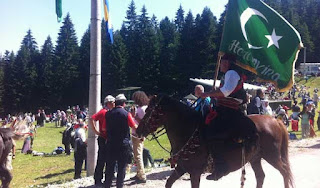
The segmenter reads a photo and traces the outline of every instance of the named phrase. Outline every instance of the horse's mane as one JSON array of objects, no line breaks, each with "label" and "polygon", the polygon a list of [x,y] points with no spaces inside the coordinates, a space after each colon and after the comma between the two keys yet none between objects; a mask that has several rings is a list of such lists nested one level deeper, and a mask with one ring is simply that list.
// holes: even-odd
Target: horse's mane
[{"label": "horse's mane", "polygon": [[158,97],[162,97],[161,105],[168,109],[173,109],[181,113],[186,115],[187,116],[191,116],[193,118],[202,118],[201,113],[197,111],[193,110],[195,109],[191,107],[186,104],[183,103],[178,100],[166,95],[161,95]]}]

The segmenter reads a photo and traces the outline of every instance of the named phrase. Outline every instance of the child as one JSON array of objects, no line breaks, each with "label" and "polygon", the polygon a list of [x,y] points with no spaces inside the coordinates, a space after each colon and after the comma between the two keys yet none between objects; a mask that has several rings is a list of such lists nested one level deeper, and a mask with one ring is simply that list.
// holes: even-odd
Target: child
[{"label": "child", "polygon": [[310,131],[310,124],[309,119],[310,119],[312,115],[308,110],[307,112],[307,108],[308,107],[304,106],[302,111],[299,114],[300,119],[301,117],[301,124],[302,134],[302,138],[306,138],[309,137]]}]

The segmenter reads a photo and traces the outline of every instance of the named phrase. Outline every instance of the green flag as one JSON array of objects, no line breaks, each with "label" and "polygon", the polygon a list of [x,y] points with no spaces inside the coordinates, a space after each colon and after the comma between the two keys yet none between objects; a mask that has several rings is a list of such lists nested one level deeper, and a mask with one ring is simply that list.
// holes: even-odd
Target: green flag
[{"label": "green flag", "polygon": [[62,0],[56,0],[56,7],[57,21],[60,22],[61,22],[62,18]]},{"label": "green flag", "polygon": [[263,2],[258,0],[229,0],[229,1],[222,39],[220,46],[220,54],[226,53],[235,55],[237,58],[237,64],[243,68],[257,74],[259,78],[265,81],[274,83],[280,91],[284,91],[292,87],[293,81],[293,77],[294,65],[298,55],[298,53],[303,46],[299,33],[277,12]]}]

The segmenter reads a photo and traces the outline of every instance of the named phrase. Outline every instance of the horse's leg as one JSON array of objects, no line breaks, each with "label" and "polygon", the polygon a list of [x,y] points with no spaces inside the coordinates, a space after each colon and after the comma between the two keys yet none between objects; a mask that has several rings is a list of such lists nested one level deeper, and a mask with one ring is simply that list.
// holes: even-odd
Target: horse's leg
[{"label": "horse's leg", "polygon": [[265,174],[262,167],[261,162],[261,157],[257,158],[256,158],[251,161],[250,162],[252,168],[255,174],[256,180],[257,185],[256,188],[262,188],[262,186],[264,182]]},{"label": "horse's leg", "polygon": [[186,171],[182,169],[178,164],[177,166],[173,172],[168,179],[165,186],[167,188],[171,188],[174,182],[178,179],[184,174],[185,174]]},{"label": "horse's leg", "polygon": [[191,187],[194,188],[199,188],[200,184],[201,173],[192,173],[191,175],[190,173],[191,181]]},{"label": "horse's leg", "polygon": [[0,167],[0,171],[2,184],[2,188],[8,188],[10,183],[12,179],[12,176],[10,172],[5,166],[5,164],[1,164]]},{"label": "horse's leg", "polygon": [[289,188],[289,177],[285,165],[280,158],[280,154],[279,156],[277,156],[265,158],[266,161],[280,172],[283,177],[284,181],[285,188]]}]

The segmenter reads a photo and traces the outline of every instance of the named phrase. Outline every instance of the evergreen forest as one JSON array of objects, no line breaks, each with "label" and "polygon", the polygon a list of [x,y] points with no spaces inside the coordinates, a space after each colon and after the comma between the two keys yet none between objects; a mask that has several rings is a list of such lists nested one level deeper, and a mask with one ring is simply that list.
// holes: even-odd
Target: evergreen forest
[{"label": "evergreen forest", "polygon": [[[114,31],[114,44],[110,44],[110,39],[107,34],[104,21],[101,26],[102,40],[102,98],[107,95],[120,93],[116,89],[131,86],[139,86],[149,94],[164,93],[177,97],[181,97],[192,92],[194,85],[188,78],[213,78],[224,22],[226,10],[220,15],[214,15],[208,7],[204,7],[201,14],[193,15],[190,11],[186,12],[181,4],[177,9],[175,17],[171,20],[167,17],[159,19],[148,12],[145,5],[141,10],[137,10],[134,1],[131,1],[126,12],[126,17],[120,30]],[[42,108],[49,112],[59,109],[65,109],[70,105],[88,105],[89,91],[90,51],[90,25],[80,40],[77,38],[71,16],[69,13],[65,18],[58,34],[58,39],[52,39],[49,35],[43,44],[38,44],[32,34],[32,27],[21,41],[20,49],[16,52],[7,51],[0,56],[0,114],[3,116],[9,113],[13,114],[21,112],[36,112],[37,109]],[[307,47],[307,62],[319,62],[320,43],[320,0],[263,0],[288,20],[299,32],[305,47]],[[296,66],[303,61],[303,52],[300,52]],[[57,41],[55,46],[53,40]]]}]

